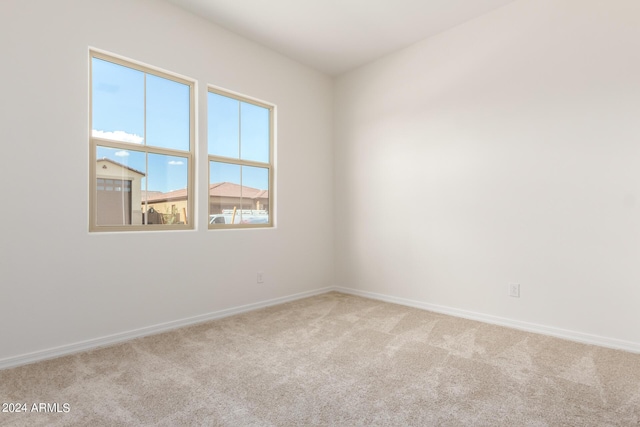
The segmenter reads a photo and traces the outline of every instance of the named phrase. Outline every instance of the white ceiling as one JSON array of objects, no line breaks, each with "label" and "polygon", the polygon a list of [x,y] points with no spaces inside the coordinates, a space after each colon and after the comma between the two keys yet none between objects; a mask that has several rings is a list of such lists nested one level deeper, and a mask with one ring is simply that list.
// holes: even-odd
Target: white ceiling
[{"label": "white ceiling", "polygon": [[173,3],[199,15],[218,25],[328,74],[335,76],[376,59],[384,55],[455,26],[515,0],[269,0],[168,0]]}]

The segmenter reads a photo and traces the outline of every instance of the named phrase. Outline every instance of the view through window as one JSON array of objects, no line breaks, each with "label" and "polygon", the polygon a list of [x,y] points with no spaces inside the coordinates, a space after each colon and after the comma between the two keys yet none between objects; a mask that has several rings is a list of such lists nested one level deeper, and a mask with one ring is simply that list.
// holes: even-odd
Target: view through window
[{"label": "view through window", "polygon": [[194,105],[194,83],[190,81],[98,52],[91,51],[91,75],[90,198],[90,230],[99,231],[193,228],[193,221]]},{"label": "view through window", "polygon": [[208,142],[209,164],[209,228],[246,227],[268,227],[273,225],[272,207],[273,193],[273,106],[223,91],[210,88],[208,95]]}]

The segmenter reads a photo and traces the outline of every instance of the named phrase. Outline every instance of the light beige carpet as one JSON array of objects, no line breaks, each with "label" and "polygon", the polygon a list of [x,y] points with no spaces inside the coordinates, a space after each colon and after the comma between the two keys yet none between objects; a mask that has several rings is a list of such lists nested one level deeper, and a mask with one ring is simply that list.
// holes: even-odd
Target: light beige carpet
[{"label": "light beige carpet", "polygon": [[0,413],[0,425],[49,426],[65,425],[96,426],[313,426],[631,426],[640,425],[640,355],[590,346],[334,292],[141,339],[110,347],[8,370],[0,371],[0,398],[1,402],[50,403],[69,404],[69,413]]}]

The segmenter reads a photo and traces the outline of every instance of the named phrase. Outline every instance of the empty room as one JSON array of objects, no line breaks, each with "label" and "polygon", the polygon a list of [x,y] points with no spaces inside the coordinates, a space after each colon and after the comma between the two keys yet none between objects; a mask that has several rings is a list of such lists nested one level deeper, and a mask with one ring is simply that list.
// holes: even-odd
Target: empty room
[{"label": "empty room", "polygon": [[640,426],[640,3],[636,0],[272,0],[1,0],[0,9],[2,176],[4,204],[0,232],[0,426],[166,426],[189,425],[242,426]]}]

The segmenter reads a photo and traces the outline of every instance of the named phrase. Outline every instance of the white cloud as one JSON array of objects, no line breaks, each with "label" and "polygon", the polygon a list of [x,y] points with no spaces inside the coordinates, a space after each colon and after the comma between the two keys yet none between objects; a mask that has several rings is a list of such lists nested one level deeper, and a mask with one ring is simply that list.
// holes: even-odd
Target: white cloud
[{"label": "white cloud", "polygon": [[144,138],[140,136],[135,134],[131,134],[124,131],[105,131],[92,129],[92,136],[98,138],[113,140],[124,142],[128,142],[138,144],[142,144]]},{"label": "white cloud", "polygon": [[184,163],[185,162],[179,161],[175,161],[173,160],[168,162],[169,165],[183,165]]},{"label": "white cloud", "polygon": [[122,150],[115,153],[114,154],[119,157],[125,157],[130,155],[128,151]]}]

